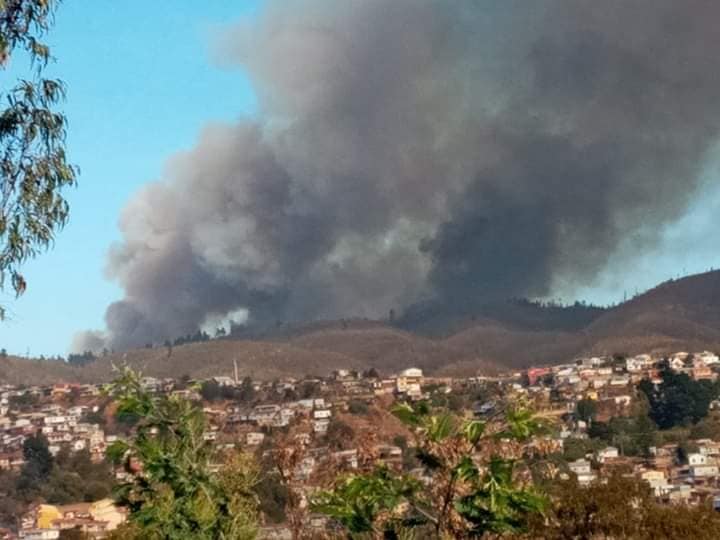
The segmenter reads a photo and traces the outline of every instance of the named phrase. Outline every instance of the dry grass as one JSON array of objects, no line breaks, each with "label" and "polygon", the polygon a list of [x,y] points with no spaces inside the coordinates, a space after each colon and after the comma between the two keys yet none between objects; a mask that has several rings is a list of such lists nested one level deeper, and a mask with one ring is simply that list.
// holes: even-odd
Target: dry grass
[{"label": "dry grass", "polygon": [[[376,321],[358,320],[317,322],[301,327],[279,329],[262,340],[227,339],[175,347],[170,354],[166,348],[140,349],[106,357],[82,368],[73,368],[60,362],[27,360],[13,357],[0,359],[0,381],[14,384],[105,381],[112,378],[112,365],[129,364],[152,376],[179,377],[186,374],[194,378],[233,374],[233,359],[237,360],[241,376],[269,379],[285,376],[323,375],[340,368],[362,370],[373,367],[386,375],[416,365],[431,374],[466,375],[541,364],[561,363],[583,354],[600,354],[653,352],[661,354],[681,350],[720,349],[720,270],[665,283],[615,308],[599,312],[590,321],[588,310],[571,310],[561,314],[556,307],[547,311],[548,325],[541,324],[539,307],[532,307],[529,315],[515,305],[498,314],[499,321],[486,317],[467,322],[450,336],[433,338],[397,329]],[[572,325],[572,313],[579,313],[583,319]]]}]

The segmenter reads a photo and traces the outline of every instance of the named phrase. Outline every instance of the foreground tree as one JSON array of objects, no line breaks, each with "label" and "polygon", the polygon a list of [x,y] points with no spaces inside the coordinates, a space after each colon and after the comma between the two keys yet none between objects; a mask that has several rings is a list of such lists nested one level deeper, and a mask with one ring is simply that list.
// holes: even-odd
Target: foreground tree
[{"label": "foreground tree", "polygon": [[535,519],[530,529],[530,538],[542,538],[548,540],[568,540],[580,538],[631,538],[637,540],[673,540],[681,538],[704,540],[720,538],[720,516],[707,507],[663,506],[656,502],[650,488],[646,483],[631,477],[615,474],[606,479],[582,488],[573,480],[556,483],[551,491],[552,502],[543,519]]},{"label": "foreground tree", "polygon": [[202,409],[194,403],[178,397],[152,394],[143,389],[138,374],[126,368],[120,378],[110,386],[109,392],[116,399],[119,411],[139,416],[131,442],[117,442],[107,452],[132,475],[132,480],[118,488],[117,495],[119,502],[129,508],[131,523],[139,533],[138,538],[153,540],[240,540],[254,538],[257,531],[257,501],[253,491],[258,479],[258,471],[252,458],[244,454],[218,455],[204,436],[207,427]]},{"label": "foreground tree", "polygon": [[314,509],[335,519],[351,534],[366,533],[378,538],[396,537],[402,532],[417,529],[436,538],[456,538],[479,537],[487,533],[505,534],[525,531],[529,516],[541,512],[545,501],[529,484],[518,479],[516,466],[523,458],[523,443],[540,430],[541,426],[528,411],[522,408],[510,408],[502,418],[486,422],[463,420],[446,412],[432,412],[426,404],[416,406],[400,405],[394,409],[395,415],[414,430],[416,455],[423,468],[424,483],[407,476],[397,474],[382,466],[367,474],[349,476],[340,480],[332,490],[319,493],[313,501]]},{"label": "foreground tree", "polygon": [[[0,0],[0,66],[5,70],[11,58],[25,56],[30,64],[30,74],[0,96],[0,227],[0,290],[8,277],[16,295],[23,294],[27,284],[20,271],[20,265],[51,245],[57,231],[66,224],[69,208],[62,194],[64,188],[75,184],[77,171],[66,159],[65,151],[66,119],[56,108],[66,95],[63,81],[44,78],[44,69],[52,58],[49,47],[40,40],[49,29],[58,0]],[[0,317],[5,313],[0,307]]]}]

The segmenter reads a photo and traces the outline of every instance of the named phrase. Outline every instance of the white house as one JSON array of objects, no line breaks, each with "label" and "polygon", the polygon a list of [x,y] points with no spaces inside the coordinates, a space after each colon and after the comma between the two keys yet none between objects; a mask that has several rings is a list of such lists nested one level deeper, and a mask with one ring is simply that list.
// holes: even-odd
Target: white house
[{"label": "white house", "polygon": [[719,473],[718,466],[712,464],[703,465],[693,466],[690,467],[690,475],[694,478],[712,478],[717,477]]},{"label": "white house", "polygon": [[615,447],[609,446],[597,452],[597,459],[600,463],[604,463],[611,459],[618,458],[619,454],[618,449]]},{"label": "white house", "polygon": [[590,462],[584,459],[580,459],[568,464],[570,471],[576,475],[579,484],[586,485],[595,480],[596,476],[592,471]]},{"label": "white house", "polygon": [[317,420],[324,419],[328,419],[332,417],[332,411],[328,409],[318,409],[313,412],[313,418]]},{"label": "white house", "polygon": [[313,420],[312,423],[313,427],[313,431],[318,434],[322,434],[327,433],[328,428],[330,421],[326,419],[321,419],[319,420]]},{"label": "white house", "polygon": [[396,379],[396,392],[399,394],[407,394],[413,397],[419,397],[421,393],[420,389],[423,377],[423,373],[421,369],[415,368],[408,368],[400,373]]},{"label": "white house", "polygon": [[717,355],[713,353],[708,351],[704,351],[695,355],[697,357],[703,360],[706,366],[720,364],[720,359]]}]

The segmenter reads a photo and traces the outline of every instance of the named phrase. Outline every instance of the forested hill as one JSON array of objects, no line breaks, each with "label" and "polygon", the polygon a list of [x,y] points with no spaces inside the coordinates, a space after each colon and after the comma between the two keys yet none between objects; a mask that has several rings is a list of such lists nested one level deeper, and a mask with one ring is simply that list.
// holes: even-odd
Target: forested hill
[{"label": "forested hill", "polygon": [[242,374],[260,378],[325,374],[337,368],[363,369],[376,368],[382,373],[391,373],[410,366],[419,366],[429,373],[465,375],[540,364],[561,363],[583,354],[633,354],[643,352],[667,353],[682,350],[720,350],[720,271],[714,271],[664,283],[616,307],[606,309],[577,305],[569,307],[547,306],[518,301],[499,304],[480,313],[455,317],[451,323],[433,324],[433,313],[422,319],[417,317],[412,325],[407,318],[391,326],[386,322],[359,320],[332,321],[291,328],[282,328],[255,338],[227,338],[168,347],[160,346],[106,355],[77,368],[58,361],[27,360],[15,357],[0,357],[0,383],[50,383],[58,381],[94,382],[112,379],[113,365],[131,364],[150,375],[164,377],[230,375],[235,359]]}]

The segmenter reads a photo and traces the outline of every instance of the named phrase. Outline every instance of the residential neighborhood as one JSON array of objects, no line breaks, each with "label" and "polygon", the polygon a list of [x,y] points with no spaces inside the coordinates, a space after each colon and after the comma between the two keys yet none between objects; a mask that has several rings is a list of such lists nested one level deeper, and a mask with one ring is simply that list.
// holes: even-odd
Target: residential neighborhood
[{"label": "residential neighborhood", "polygon": [[[282,444],[301,444],[304,455],[292,472],[292,487],[305,499],[328,470],[355,471],[368,456],[398,470],[409,467],[409,472],[422,478],[423,470],[412,464],[410,436],[391,422],[390,408],[397,402],[426,402],[453,410],[466,417],[482,419],[493,415],[503,402],[525,400],[549,425],[548,433],[527,443],[527,448],[543,446],[544,452],[563,457],[565,465],[557,470],[559,477],[575,478],[580,485],[588,485],[618,471],[648,483],[657,500],[665,504],[716,505],[720,503],[720,436],[671,440],[654,424],[642,443],[630,428],[625,432],[616,425],[637,423],[638,411],[653,404],[641,388],[659,389],[672,373],[693,384],[712,385],[720,372],[720,358],[707,351],[695,353],[678,352],[666,358],[649,355],[580,358],[569,364],[536,367],[497,375],[461,378],[425,376],[421,369],[411,368],[385,377],[373,370],[362,373],[340,369],[324,377],[286,378],[270,381],[222,376],[200,381],[142,378],[142,385],[148,392],[190,399],[200,403],[209,424],[203,438],[220,449],[238,448],[263,457]],[[132,435],[132,424],[113,416],[112,404],[101,385],[59,383],[48,387],[0,387],[0,472],[19,473],[25,465],[24,446],[29,438],[43,437],[51,455],[82,454],[95,463],[105,463],[108,446]],[[40,500],[26,509],[0,538],[56,539],[64,529],[77,528],[93,538],[101,538],[126,520],[126,510],[107,498],[54,505]],[[261,533],[268,538],[289,538],[285,525],[267,516]],[[312,515],[312,527],[326,528],[327,519]],[[706,407],[710,416],[720,405],[716,394]],[[115,467],[115,481],[128,479],[128,471]]]}]

